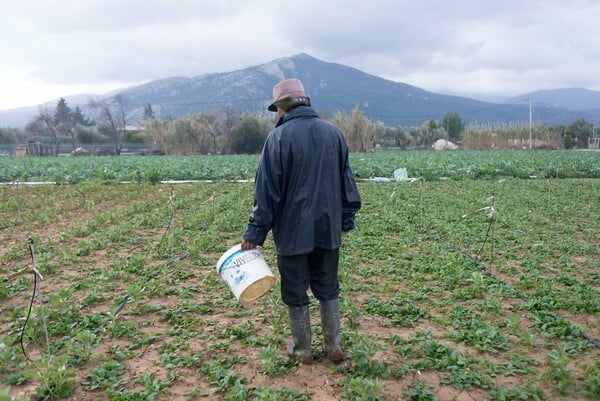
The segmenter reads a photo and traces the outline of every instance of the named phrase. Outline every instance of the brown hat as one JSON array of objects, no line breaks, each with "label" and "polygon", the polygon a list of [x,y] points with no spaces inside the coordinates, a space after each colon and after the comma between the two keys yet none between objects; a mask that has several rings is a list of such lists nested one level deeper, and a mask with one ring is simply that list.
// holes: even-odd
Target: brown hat
[{"label": "brown hat", "polygon": [[273,98],[272,102],[268,107],[268,111],[277,111],[276,103],[289,98],[292,104],[302,103],[305,104],[310,105],[310,98],[306,95],[304,87],[302,83],[299,79],[292,78],[283,80],[276,84],[273,88]]}]

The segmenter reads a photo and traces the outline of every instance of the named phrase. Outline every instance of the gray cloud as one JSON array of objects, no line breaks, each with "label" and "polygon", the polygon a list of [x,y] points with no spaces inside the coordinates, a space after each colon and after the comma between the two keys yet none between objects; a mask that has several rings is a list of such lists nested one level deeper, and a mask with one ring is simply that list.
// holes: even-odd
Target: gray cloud
[{"label": "gray cloud", "polygon": [[[600,90],[600,48],[596,43],[600,33],[600,2],[584,0],[565,2],[559,0],[455,1],[433,0],[418,2],[404,0],[334,1],[273,2],[262,0],[205,2],[201,1],[134,0],[125,2],[113,0],[68,1],[22,0],[8,4],[0,17],[0,38],[0,50],[3,60],[0,67],[1,84],[7,87],[18,79],[27,80],[27,85],[45,83],[59,89],[60,85],[83,87],[120,86],[173,76],[193,76],[211,72],[225,72],[304,52],[326,61],[342,63],[385,78],[407,83],[433,91],[479,95],[513,95],[538,89],[577,86]],[[6,93],[0,97],[0,109],[12,94]]]}]

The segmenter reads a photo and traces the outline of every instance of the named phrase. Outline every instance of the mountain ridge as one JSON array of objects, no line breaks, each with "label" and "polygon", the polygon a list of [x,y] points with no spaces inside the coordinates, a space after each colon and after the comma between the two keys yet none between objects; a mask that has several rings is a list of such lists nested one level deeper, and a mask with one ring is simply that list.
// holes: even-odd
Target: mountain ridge
[{"label": "mountain ridge", "polygon": [[[331,115],[337,112],[348,112],[357,107],[371,120],[380,121],[387,125],[419,126],[426,120],[434,119],[441,121],[447,112],[457,112],[465,124],[524,123],[529,120],[529,108],[524,99],[533,98],[535,104],[533,115],[534,121],[552,125],[567,124],[581,117],[595,124],[600,124],[600,92],[581,88],[537,91],[514,97],[500,103],[479,100],[467,97],[435,93],[406,83],[393,81],[370,74],[346,65],[319,60],[305,53],[300,53],[293,56],[278,58],[269,62],[224,73],[208,73],[190,77],[166,77],[135,86],[111,92],[125,95],[131,108],[129,118],[133,121],[140,120],[145,106],[150,104],[158,118],[175,118],[188,114],[202,112],[211,112],[217,109],[231,109],[235,112],[248,112],[267,115],[266,106],[270,101],[272,86],[281,79],[295,77],[302,80],[315,108],[319,111]],[[22,121],[25,110],[29,114],[29,119],[39,111],[39,106],[19,109]],[[0,126],[6,126],[11,114],[10,110],[0,112]],[[87,114],[87,105],[77,104]],[[71,107],[76,107],[69,100],[71,96],[65,98]],[[91,95],[102,99],[106,95]]]},{"label": "mountain ridge", "polygon": [[513,102],[531,98],[537,104],[546,104],[555,107],[562,107],[573,110],[580,111],[596,111],[600,110],[600,91],[577,87],[572,87],[568,88],[563,88],[539,90],[523,94],[509,99],[505,102]]}]

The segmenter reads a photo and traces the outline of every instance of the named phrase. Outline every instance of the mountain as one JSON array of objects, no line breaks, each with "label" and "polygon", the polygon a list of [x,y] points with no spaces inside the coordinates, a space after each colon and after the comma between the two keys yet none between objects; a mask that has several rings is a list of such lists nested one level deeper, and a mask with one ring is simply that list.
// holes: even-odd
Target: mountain
[{"label": "mountain", "polygon": [[[231,109],[237,113],[246,112],[267,114],[266,106],[270,102],[272,88],[275,83],[284,78],[296,77],[302,80],[314,106],[318,111],[332,115],[337,111],[348,112],[357,107],[371,120],[380,121],[389,126],[419,126],[425,121],[431,119],[441,121],[447,112],[457,112],[465,124],[476,123],[487,124],[514,122],[527,123],[529,119],[529,107],[527,102],[521,100],[507,103],[486,102],[465,97],[433,93],[408,84],[387,80],[344,65],[322,61],[306,54],[299,54],[295,56],[277,59],[267,63],[231,72],[206,74],[193,77],[174,77],[156,80],[145,84],[125,89],[120,92],[126,97],[131,110],[129,121],[133,123],[141,118],[145,106],[150,104],[157,118],[177,117],[191,113],[211,112],[217,109]],[[595,124],[600,123],[600,111],[572,110],[551,104],[536,104],[533,110],[533,120],[551,125],[568,124],[581,117]],[[2,112],[0,112],[0,126],[6,125]],[[79,104],[83,111],[87,114],[86,104]],[[72,108],[76,103],[67,102]]]},{"label": "mountain", "polygon": [[32,120],[35,115],[39,112],[41,106],[28,106],[14,109],[6,110],[0,110],[0,127],[10,127],[23,128],[26,124]]},{"label": "mountain", "polygon": [[533,92],[524,94],[507,100],[506,103],[513,103],[520,100],[531,98],[535,104],[543,104],[558,108],[564,108],[577,111],[600,111],[600,91],[596,91],[582,88],[566,88],[562,89],[540,90]]},{"label": "mountain", "polygon": [[[43,104],[18,108],[9,110],[0,110],[0,127],[12,127],[23,128],[38,114],[43,107],[54,108],[59,102],[60,98],[48,101]],[[85,110],[90,99],[100,100],[107,95],[85,94],[76,94],[78,95],[67,96],[63,96],[69,106],[72,107],[79,106],[85,114],[86,110]]]},{"label": "mountain", "polygon": [[[472,123],[529,122],[529,106],[525,101],[519,104],[486,102],[464,97],[433,93],[414,86],[381,78],[344,65],[322,61],[305,54],[299,54],[291,57],[282,58],[263,64],[228,73],[207,74],[191,78],[177,77],[159,80],[135,87],[122,92],[134,104],[138,106],[137,115],[141,115],[144,105],[150,103],[159,117],[175,117],[194,112],[209,112],[217,108],[225,109],[230,108],[237,112],[267,113],[266,106],[271,99],[271,91],[274,84],[282,78],[296,77],[302,80],[315,108],[330,115],[339,111],[348,112],[357,106],[370,120],[381,121],[387,125],[417,126],[429,119],[443,120],[444,115],[450,111],[458,113],[466,124]],[[536,105],[533,114],[534,121],[552,125],[570,123],[579,118],[600,122],[600,114],[560,108],[549,105]]]}]

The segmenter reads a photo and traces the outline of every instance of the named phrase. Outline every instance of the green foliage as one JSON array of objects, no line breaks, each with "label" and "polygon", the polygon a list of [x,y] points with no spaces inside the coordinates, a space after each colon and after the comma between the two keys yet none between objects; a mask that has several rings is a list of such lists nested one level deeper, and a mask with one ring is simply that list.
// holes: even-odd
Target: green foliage
[{"label": "green foliage", "polygon": [[17,138],[20,133],[20,130],[15,128],[1,127],[0,128],[0,144],[16,144],[17,142]]},{"label": "green foliage", "polygon": [[246,382],[246,378],[241,378],[233,371],[224,366],[221,362],[217,362],[207,361],[201,365],[201,371],[206,375],[209,382],[213,387],[214,392],[224,392],[232,388],[238,387]]},{"label": "green foliage", "polygon": [[571,149],[575,147],[577,143],[577,140],[569,128],[568,128],[564,131],[563,136],[563,145],[565,149]]},{"label": "green foliage", "polygon": [[60,356],[56,357],[51,356],[40,359],[36,362],[40,384],[36,391],[38,396],[42,396],[49,400],[53,400],[70,397],[73,393],[76,385],[75,378],[75,370],[72,366],[70,359],[66,356]]},{"label": "green foliage", "polygon": [[592,137],[593,133],[593,125],[583,119],[578,119],[573,122],[569,125],[567,129],[572,137],[573,142],[580,148],[586,149],[588,145],[588,138]]},{"label": "green foliage", "polygon": [[6,387],[6,388],[0,390],[0,401],[27,401],[30,399],[26,397],[17,397],[15,398],[10,396],[10,387]]},{"label": "green foliage", "polygon": [[507,387],[502,385],[495,388],[489,392],[490,400],[499,401],[525,401],[529,400],[536,401],[541,401],[546,399],[546,398],[542,389],[538,387],[534,387],[526,386],[522,388],[514,387]]},{"label": "green foliage", "polygon": [[257,116],[249,114],[246,114],[241,117],[239,124],[231,130],[231,142],[230,146],[233,153],[240,154],[252,154],[259,153],[263,146],[267,134],[269,130],[264,120]]},{"label": "green foliage", "polygon": [[109,388],[115,389],[124,382],[119,378],[126,373],[126,369],[121,363],[108,361],[94,368],[91,372],[87,380],[82,383],[83,388],[87,390],[94,390],[101,389],[105,390]]},{"label": "green foliage", "polygon": [[280,352],[278,348],[274,346],[267,346],[269,347],[262,348],[259,353],[259,357],[261,361],[259,371],[267,376],[277,376],[286,374],[292,369],[298,366],[297,361],[286,356],[280,355]]},{"label": "green foliage", "polygon": [[347,377],[343,382],[343,391],[341,392],[340,397],[345,400],[358,401],[384,401],[389,399],[382,393],[383,385],[379,380],[359,377]]},{"label": "green foliage", "polygon": [[[594,152],[544,151],[528,152],[503,150],[499,151],[438,152],[404,151],[391,151],[350,155],[352,168],[357,178],[390,177],[399,166],[407,168],[409,177],[421,177],[429,181],[443,178],[492,180],[502,178],[600,178],[600,160]],[[112,182],[129,181],[135,177],[135,172],[152,172],[152,182],[171,180],[200,180],[253,179],[258,161],[258,155],[240,155],[218,156],[204,156],[122,157],[6,158],[0,158],[0,182],[12,182],[16,177],[23,181],[64,181],[64,177],[69,177],[74,182],[98,178]]]},{"label": "green foliage", "polygon": [[452,139],[457,139],[464,130],[464,124],[458,113],[454,112],[447,112],[443,119],[442,126],[445,128],[449,138]]},{"label": "green foliage", "polygon": [[420,380],[413,383],[408,387],[404,389],[403,395],[407,400],[418,401],[435,401],[436,399],[435,395],[425,381]]},{"label": "green foliage", "polygon": [[345,367],[354,375],[362,377],[387,377],[389,374],[385,362],[374,359],[375,353],[380,349],[380,345],[368,338],[356,337],[347,351],[347,357],[352,363],[352,365]]},{"label": "green foliage", "polygon": [[396,298],[389,300],[381,301],[372,297],[372,298],[367,299],[365,310],[368,313],[380,315],[389,318],[393,325],[400,327],[413,327],[421,320],[428,317],[428,313],[424,311],[416,305],[405,299],[400,298]]},{"label": "green foliage", "polygon": [[273,386],[266,386],[262,387],[254,387],[250,393],[252,401],[307,401],[311,399],[310,392],[299,392],[293,389],[286,388],[278,389],[273,388]]},{"label": "green foliage", "polygon": [[573,377],[571,372],[568,367],[570,360],[565,348],[561,347],[553,350],[549,353],[547,358],[549,365],[544,374],[545,377],[555,384],[560,394],[565,395],[569,393],[569,387],[573,381]]},{"label": "green foliage", "polygon": [[585,388],[585,392],[590,398],[600,399],[600,361],[596,361],[595,364],[590,364],[586,367],[585,372],[584,382]]}]

